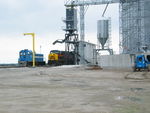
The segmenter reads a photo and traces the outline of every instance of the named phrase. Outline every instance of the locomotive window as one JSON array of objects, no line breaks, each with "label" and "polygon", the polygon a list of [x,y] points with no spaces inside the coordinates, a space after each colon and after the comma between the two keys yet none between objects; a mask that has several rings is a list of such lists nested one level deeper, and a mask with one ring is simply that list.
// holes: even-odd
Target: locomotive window
[{"label": "locomotive window", "polygon": [[23,53],[20,53],[21,56],[23,56]]},{"label": "locomotive window", "polygon": [[25,56],[25,53],[24,52],[19,54],[22,56]]},{"label": "locomotive window", "polygon": [[27,55],[31,55],[33,53],[29,52],[28,51]]},{"label": "locomotive window", "polygon": [[52,53],[59,54],[60,52],[61,51],[54,50],[49,53]]},{"label": "locomotive window", "polygon": [[147,55],[147,59],[149,63],[150,61],[150,55]]},{"label": "locomotive window", "polygon": [[142,61],[142,57],[141,57],[137,60]]}]

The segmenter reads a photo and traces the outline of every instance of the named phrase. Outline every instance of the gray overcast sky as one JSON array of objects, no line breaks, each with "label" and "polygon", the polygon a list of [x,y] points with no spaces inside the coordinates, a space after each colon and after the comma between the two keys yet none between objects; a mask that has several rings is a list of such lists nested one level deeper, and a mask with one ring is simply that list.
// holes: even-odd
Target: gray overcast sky
[{"label": "gray overcast sky", "polygon": [[[44,54],[47,61],[47,56],[50,50],[55,49],[64,49],[64,45],[59,44],[54,46],[52,44],[53,41],[64,38],[65,31],[64,33],[61,29],[63,25],[64,27],[65,25],[62,21],[62,17],[65,17],[65,13],[64,0],[0,0],[0,50],[1,54],[0,59],[0,63],[16,63],[18,59],[18,54],[21,49],[26,49],[24,48],[32,49],[32,41],[29,35],[25,37],[21,34],[28,32],[35,32],[36,34],[36,51],[40,53],[40,46],[42,46],[41,50]],[[91,42],[96,43],[97,29],[97,24],[96,26],[97,20],[99,20],[100,19],[105,5],[100,5],[102,6],[90,6],[86,14],[85,19],[86,41],[90,41]],[[116,50],[114,51],[118,51],[118,39],[119,35],[118,31],[119,23],[119,15],[118,4],[114,4],[109,6],[105,16],[107,17],[111,17],[112,19],[112,47]]]}]

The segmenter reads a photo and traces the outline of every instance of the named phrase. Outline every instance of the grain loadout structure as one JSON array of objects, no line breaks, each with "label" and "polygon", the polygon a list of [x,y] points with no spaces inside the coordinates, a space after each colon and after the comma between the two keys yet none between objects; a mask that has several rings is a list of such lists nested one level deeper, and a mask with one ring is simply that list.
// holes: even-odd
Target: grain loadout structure
[{"label": "grain loadout structure", "polygon": [[85,37],[85,31],[84,33],[85,27],[84,18],[86,10],[89,5],[99,5],[106,4],[119,3],[120,17],[119,15],[120,21],[120,28],[119,26],[120,34],[120,53],[129,54],[138,53],[142,53],[150,51],[150,21],[149,23],[150,17],[150,1],[148,0],[67,0],[65,4],[66,7],[80,7],[80,40],[83,41],[84,41]]},{"label": "grain loadout structure", "polygon": [[119,0],[67,0],[65,4],[66,7],[70,7],[74,6],[75,7],[79,6],[80,8],[80,40],[83,41],[84,41],[85,35],[85,31],[84,33],[85,28],[85,24],[84,19],[87,8],[89,5],[99,5],[106,4],[110,3],[108,4],[114,3],[118,3],[121,1]]},{"label": "grain loadout structure", "polygon": [[[65,4],[66,8],[76,7],[80,7],[80,41],[84,42],[85,40],[85,25],[84,20],[85,14],[87,10],[89,5],[98,5],[107,4],[106,8],[110,2],[110,4],[113,3],[119,3],[120,0],[67,0]],[[79,61],[82,62],[83,62],[84,65],[85,60],[86,62],[85,57],[85,45],[83,42],[80,46],[80,58],[84,61]],[[101,42],[100,43],[102,47],[102,49],[98,49],[98,50],[102,50],[103,48],[103,50],[107,50],[109,49],[105,49],[104,46],[108,38],[109,37],[100,37],[104,39],[100,41],[103,41]],[[104,10],[103,16],[105,12],[107,8]],[[106,41],[103,40],[107,39],[106,40]],[[93,54],[92,52],[91,54]]]},{"label": "grain loadout structure", "polygon": [[53,42],[53,44],[60,43],[65,43],[65,51],[69,53],[69,52],[73,52],[74,56],[74,61],[77,65],[79,62],[78,57],[79,57],[78,53],[78,49],[79,43],[78,37],[77,22],[77,9],[73,6],[69,7],[67,7],[66,10],[66,17],[63,21],[66,25],[67,26],[63,29],[65,32],[65,38],[60,40],[55,40],[57,41]]}]

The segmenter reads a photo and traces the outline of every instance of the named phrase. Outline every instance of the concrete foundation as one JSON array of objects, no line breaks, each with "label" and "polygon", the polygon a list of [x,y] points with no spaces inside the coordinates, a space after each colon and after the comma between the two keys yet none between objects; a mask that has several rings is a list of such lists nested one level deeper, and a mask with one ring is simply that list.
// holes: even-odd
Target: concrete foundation
[{"label": "concrete foundation", "polygon": [[113,55],[99,55],[96,51],[96,45],[88,42],[82,41],[80,41],[79,44],[79,57],[80,61],[79,64],[82,65],[95,65],[97,64],[103,68],[120,69],[132,69],[132,68],[134,64],[134,56],[136,55],[129,54]]},{"label": "concrete foundation", "polygon": [[[103,68],[116,69],[132,69],[133,65],[134,67],[135,56],[140,54],[128,54],[112,55],[99,55],[96,51],[96,45],[88,42],[80,41],[79,44],[79,57],[80,61],[79,64],[82,65],[94,65],[98,64],[99,66]],[[150,53],[145,53],[145,56],[150,55]]]},{"label": "concrete foundation", "polygon": [[[103,68],[119,69],[132,69],[133,65],[134,67],[135,56],[140,55],[138,54],[122,54],[118,55],[101,55],[103,56],[98,55],[97,57],[97,61],[98,65],[102,67]],[[146,59],[148,60],[150,59],[147,59],[147,55],[150,55],[150,53],[146,53],[144,54]]]},{"label": "concrete foundation", "polygon": [[108,55],[98,56],[97,59],[98,65],[102,67],[103,68],[108,68],[123,69],[131,69],[134,64],[134,55],[128,54],[123,54],[121,55]]}]

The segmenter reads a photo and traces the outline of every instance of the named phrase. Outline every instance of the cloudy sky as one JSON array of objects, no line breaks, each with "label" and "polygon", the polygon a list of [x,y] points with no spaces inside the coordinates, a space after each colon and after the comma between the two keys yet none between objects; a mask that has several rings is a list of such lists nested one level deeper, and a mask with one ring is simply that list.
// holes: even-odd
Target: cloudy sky
[{"label": "cloudy sky", "polygon": [[[34,32],[36,35],[36,52],[40,52],[44,53],[45,57],[46,61],[47,60],[47,56],[50,50],[55,49],[64,49],[64,45],[62,44],[52,45],[53,42],[57,39],[63,39],[65,33],[66,32],[62,31],[62,27],[66,25],[62,22],[62,18],[65,17],[65,13],[64,0],[0,0],[0,54],[0,63],[17,63],[19,51],[26,48],[28,49],[32,49],[32,38],[29,36],[23,36],[23,33]],[[97,21],[101,18],[102,13],[105,7],[105,5],[100,5],[102,6],[90,6],[86,14],[85,19],[85,27],[86,33],[85,40],[90,42],[95,43],[97,42],[96,38],[97,34],[97,24],[96,26]],[[109,6],[107,11],[105,15],[105,17],[111,17],[112,19],[112,31],[111,35],[112,39],[112,46],[116,52],[118,52],[119,36],[119,8],[118,4],[114,4]],[[41,45],[41,50],[40,48]]]}]

